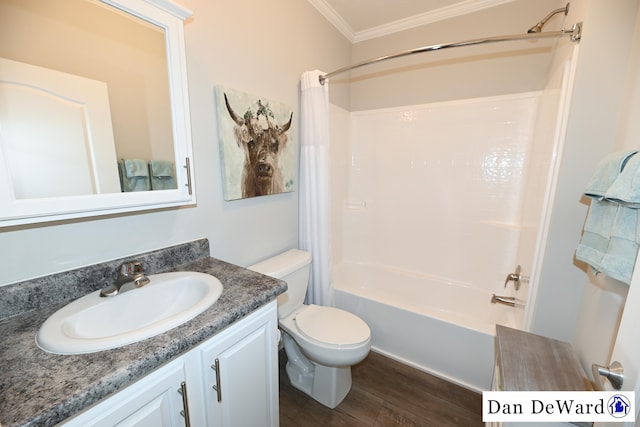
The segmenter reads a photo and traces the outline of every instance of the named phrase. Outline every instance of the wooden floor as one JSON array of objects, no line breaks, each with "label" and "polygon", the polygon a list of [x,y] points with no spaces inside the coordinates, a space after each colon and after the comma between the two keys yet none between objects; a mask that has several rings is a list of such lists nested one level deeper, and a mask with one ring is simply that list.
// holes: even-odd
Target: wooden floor
[{"label": "wooden floor", "polygon": [[421,426],[454,427],[483,426],[481,415],[482,400],[481,395],[392,360],[373,352],[361,363],[352,368],[353,385],[351,391],[340,405],[332,410],[320,404],[292,386],[285,372],[286,355],[281,350],[280,355],[280,427],[344,426],[349,427],[369,426],[384,427],[399,426],[408,427]]}]

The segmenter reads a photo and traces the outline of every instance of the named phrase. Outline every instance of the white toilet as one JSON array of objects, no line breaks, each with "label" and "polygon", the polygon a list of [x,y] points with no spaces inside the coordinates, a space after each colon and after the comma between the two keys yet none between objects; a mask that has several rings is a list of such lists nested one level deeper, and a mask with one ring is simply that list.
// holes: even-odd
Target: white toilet
[{"label": "white toilet", "polygon": [[303,304],[306,294],[310,273],[311,253],[293,249],[249,267],[252,270],[287,282],[288,290],[278,297],[278,318],[288,362],[286,368],[289,379],[294,386],[329,408],[334,408],[345,398],[351,387],[351,366],[363,360],[370,351],[370,329],[362,319],[346,311],[332,307]]}]

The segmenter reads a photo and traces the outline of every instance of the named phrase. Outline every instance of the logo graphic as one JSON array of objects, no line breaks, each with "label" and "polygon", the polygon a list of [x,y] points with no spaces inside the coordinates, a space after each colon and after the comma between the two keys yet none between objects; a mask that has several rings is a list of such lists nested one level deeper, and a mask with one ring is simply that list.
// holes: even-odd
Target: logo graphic
[{"label": "logo graphic", "polygon": [[616,394],[610,398],[607,404],[607,408],[611,416],[617,418],[622,418],[628,414],[631,406],[629,400],[625,396]]}]

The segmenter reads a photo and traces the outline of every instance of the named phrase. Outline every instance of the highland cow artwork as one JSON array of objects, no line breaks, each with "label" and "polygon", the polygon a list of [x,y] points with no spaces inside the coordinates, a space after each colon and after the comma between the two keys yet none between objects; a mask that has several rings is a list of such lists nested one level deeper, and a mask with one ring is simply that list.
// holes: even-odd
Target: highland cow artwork
[{"label": "highland cow artwork", "polygon": [[228,88],[216,87],[216,99],[223,174],[224,198],[230,200],[275,194],[293,191],[294,187],[296,146],[292,133],[293,112],[289,106],[273,101]]}]

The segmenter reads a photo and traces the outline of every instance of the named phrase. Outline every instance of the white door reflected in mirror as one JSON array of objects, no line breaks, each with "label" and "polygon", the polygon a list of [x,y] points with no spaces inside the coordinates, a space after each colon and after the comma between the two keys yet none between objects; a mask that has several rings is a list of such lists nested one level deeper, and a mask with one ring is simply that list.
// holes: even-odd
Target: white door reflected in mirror
[{"label": "white door reflected in mirror", "polygon": [[[0,143],[5,154],[15,199],[21,199],[82,195],[115,192],[120,191],[107,88],[106,83],[41,67],[0,58],[0,121],[3,131]],[[37,125],[33,122],[33,117],[38,117]]]}]

